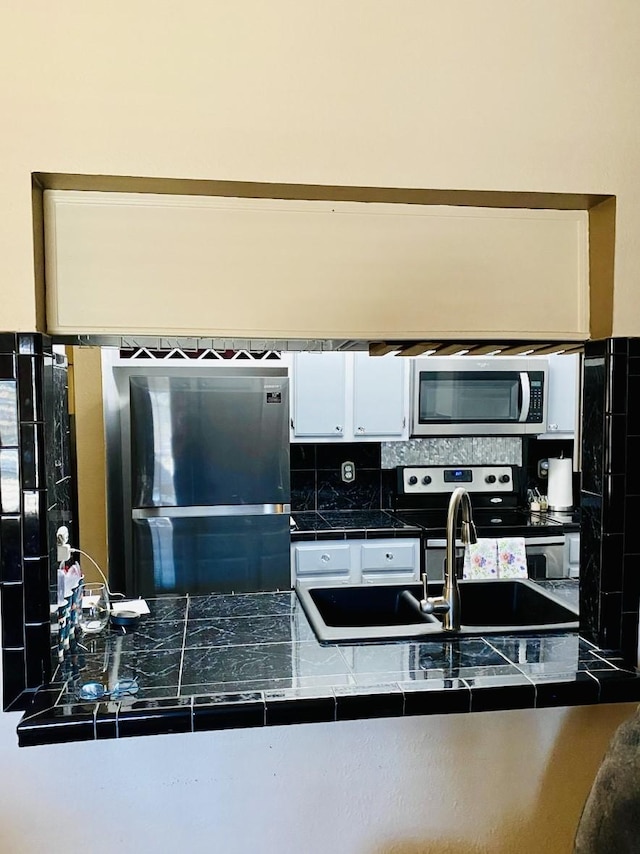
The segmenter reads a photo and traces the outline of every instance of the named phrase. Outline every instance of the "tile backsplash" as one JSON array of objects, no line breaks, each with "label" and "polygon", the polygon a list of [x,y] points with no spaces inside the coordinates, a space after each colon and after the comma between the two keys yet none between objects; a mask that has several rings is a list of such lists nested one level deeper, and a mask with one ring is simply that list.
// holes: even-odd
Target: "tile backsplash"
[{"label": "tile backsplash", "polygon": [[384,442],[381,446],[381,464],[383,469],[388,469],[406,465],[486,465],[495,464],[522,465],[522,439],[518,437],[438,437],[426,439],[413,439],[401,442]]},{"label": "tile backsplash", "polygon": [[[465,437],[420,439],[398,442],[291,444],[291,502],[293,511],[349,510],[354,509],[383,509],[392,507],[391,497],[395,487],[395,467],[401,465],[421,465],[522,464],[522,439],[515,437]],[[341,478],[341,464],[348,461],[354,464],[356,480],[346,484]]]}]

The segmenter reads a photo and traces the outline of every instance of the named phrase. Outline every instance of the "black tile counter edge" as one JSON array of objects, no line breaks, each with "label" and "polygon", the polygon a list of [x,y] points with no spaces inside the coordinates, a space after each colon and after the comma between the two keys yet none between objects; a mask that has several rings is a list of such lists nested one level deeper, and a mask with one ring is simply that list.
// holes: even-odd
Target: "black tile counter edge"
[{"label": "black tile counter edge", "polygon": [[640,674],[631,671],[599,670],[578,673],[570,680],[531,680],[523,677],[522,681],[503,685],[474,685],[454,678],[455,687],[413,685],[403,690],[402,683],[392,683],[382,686],[321,689],[313,696],[306,690],[303,696],[296,696],[295,688],[276,696],[261,692],[141,701],[53,706],[57,692],[53,690],[37,692],[31,709],[23,717],[17,727],[19,747],[102,739],[306,723],[441,714],[462,714],[490,711],[561,706],[577,706],[640,701]]}]

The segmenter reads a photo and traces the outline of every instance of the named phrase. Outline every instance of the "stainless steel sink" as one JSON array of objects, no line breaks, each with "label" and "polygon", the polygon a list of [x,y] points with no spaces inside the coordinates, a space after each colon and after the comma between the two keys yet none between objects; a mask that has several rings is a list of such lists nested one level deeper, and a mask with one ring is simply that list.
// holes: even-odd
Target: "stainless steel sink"
[{"label": "stainless steel sink", "polygon": [[[319,640],[325,642],[357,641],[418,638],[437,639],[467,635],[500,634],[515,632],[544,632],[578,628],[578,611],[552,593],[525,579],[503,580],[460,580],[461,615],[462,625],[458,632],[445,632],[438,617],[421,613],[418,605],[423,593],[421,584],[398,585],[390,584],[368,585],[314,586],[298,585],[296,592],[304,610]],[[429,584],[429,596],[441,595],[441,585]]]}]

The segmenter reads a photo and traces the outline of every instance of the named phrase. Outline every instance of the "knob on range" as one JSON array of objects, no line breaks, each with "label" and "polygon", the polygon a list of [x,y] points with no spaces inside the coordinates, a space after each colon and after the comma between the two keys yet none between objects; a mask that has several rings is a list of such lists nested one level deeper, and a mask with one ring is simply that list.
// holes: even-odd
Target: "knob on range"
[{"label": "knob on range", "polygon": [[416,476],[414,475],[413,475],[409,477],[408,480],[409,485],[413,485],[417,484],[418,480]]},{"label": "knob on range", "polygon": [[499,482],[502,483],[507,483],[510,481],[510,477],[508,474],[504,474],[499,477]]},{"label": "knob on range", "polygon": [[422,484],[427,485],[429,485],[432,481],[432,480],[431,476],[427,475],[425,475],[422,479]]},{"label": "knob on range", "polygon": [[485,482],[489,484],[493,484],[496,480],[496,476],[494,475],[487,475],[485,478]]}]

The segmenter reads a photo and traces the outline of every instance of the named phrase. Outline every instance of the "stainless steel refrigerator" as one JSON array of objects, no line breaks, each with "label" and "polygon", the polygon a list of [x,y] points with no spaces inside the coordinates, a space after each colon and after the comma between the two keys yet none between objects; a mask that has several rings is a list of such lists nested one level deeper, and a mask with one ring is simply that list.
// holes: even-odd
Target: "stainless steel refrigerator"
[{"label": "stainless steel refrigerator", "polygon": [[236,367],[169,368],[165,365],[114,367],[117,404],[111,408],[111,444],[119,438],[120,462],[110,466],[109,515],[110,570],[121,560],[127,595],[148,597],[160,594],[261,591],[290,588],[290,559],[289,410],[287,370],[282,368]]}]

